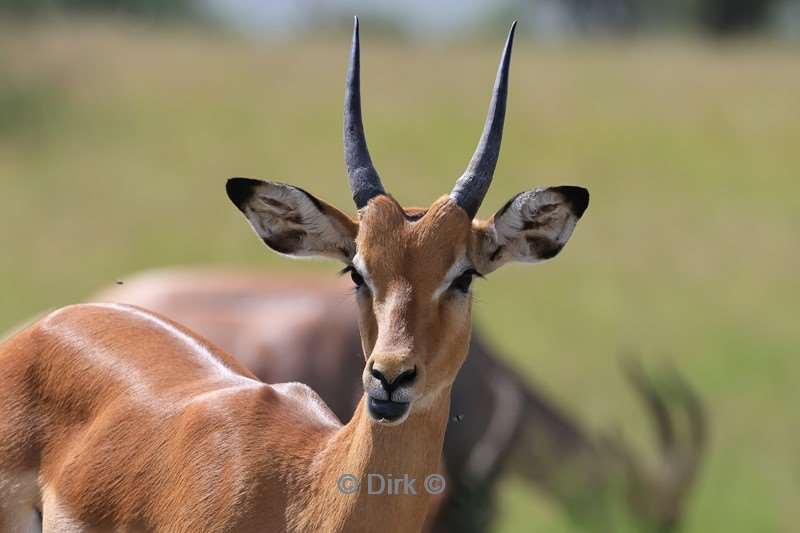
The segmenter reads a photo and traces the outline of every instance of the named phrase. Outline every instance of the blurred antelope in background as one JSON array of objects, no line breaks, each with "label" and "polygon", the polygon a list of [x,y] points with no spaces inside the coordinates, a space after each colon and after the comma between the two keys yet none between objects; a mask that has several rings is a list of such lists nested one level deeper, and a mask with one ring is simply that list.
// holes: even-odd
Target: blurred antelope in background
[{"label": "blurred antelope in background", "polygon": [[[705,446],[705,416],[697,395],[675,374],[667,379],[672,395],[647,378],[636,366],[629,366],[627,374],[645,403],[659,434],[660,454],[653,464],[646,462],[615,433],[597,436],[522,379],[489,347],[478,331],[473,333],[468,354],[452,389],[451,415],[443,445],[448,482],[447,500],[433,519],[434,531],[469,532],[488,531],[494,513],[494,500],[497,483],[505,472],[516,472],[558,502],[581,525],[591,531],[606,531],[620,516],[611,516],[614,505],[626,507],[633,521],[645,530],[671,531],[680,522]],[[300,381],[318,392],[340,420],[350,420],[363,391],[358,375],[363,364],[357,314],[349,280],[319,280],[308,277],[240,269],[204,268],[176,268],[142,273],[95,295],[92,300],[132,304],[156,311],[191,328],[226,349],[265,382]]]},{"label": "blurred antelope in background", "polygon": [[499,154],[505,111],[514,27],[510,29],[499,67],[486,124],[473,157],[452,191],[425,209],[404,209],[385,191],[367,151],[360,110],[358,25],[355,21],[345,100],[345,160],[358,215],[355,219],[296,186],[235,177],[227,182],[227,193],[268,247],[286,255],[332,257],[344,262],[356,286],[362,349],[366,359],[361,375],[364,394],[348,424],[342,425],[313,391],[301,384],[268,385],[258,380],[235,359],[185,328],[144,310],[117,304],[84,304],[55,311],[0,344],[0,525],[5,530],[87,531],[102,530],[195,532],[200,531],[420,531],[429,510],[432,495],[423,489],[415,494],[369,494],[363,486],[351,494],[340,489],[343,476],[362,481],[370,474],[421,480],[438,471],[449,414],[451,387],[466,356],[471,332],[471,280],[511,261],[535,262],[555,257],[565,245],[589,203],[588,190],[568,185],[527,191],[515,196],[488,221],[473,220],[490,184]]}]

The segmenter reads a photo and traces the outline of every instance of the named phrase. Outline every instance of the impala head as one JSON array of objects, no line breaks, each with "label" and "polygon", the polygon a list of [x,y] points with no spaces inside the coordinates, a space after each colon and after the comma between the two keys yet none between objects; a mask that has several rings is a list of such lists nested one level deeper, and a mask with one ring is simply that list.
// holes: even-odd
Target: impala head
[{"label": "impala head", "polygon": [[355,284],[360,311],[361,338],[366,359],[363,379],[370,415],[381,424],[401,424],[412,410],[424,411],[452,384],[467,352],[471,327],[471,280],[476,276],[483,276],[511,261],[536,262],[554,257],[565,244],[590,201],[587,189],[565,186],[535,189],[516,194],[488,220],[474,219],[491,182],[498,157],[504,121],[514,24],[511,28],[501,59],[484,131],[472,159],[449,195],[442,196],[426,209],[404,208],[385,191],[368,151],[361,118],[358,23],[356,19],[346,86],[344,121],[344,150],[349,181],[358,214],[355,219],[299,188],[277,182],[235,178],[227,182],[228,196],[243,213],[260,237],[273,251],[292,256],[326,256],[343,261]]}]

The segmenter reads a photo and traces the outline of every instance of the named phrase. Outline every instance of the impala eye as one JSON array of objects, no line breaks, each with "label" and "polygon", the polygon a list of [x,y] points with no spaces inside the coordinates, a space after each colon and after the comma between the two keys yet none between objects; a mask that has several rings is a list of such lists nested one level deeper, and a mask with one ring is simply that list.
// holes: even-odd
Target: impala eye
[{"label": "impala eye", "polygon": [[350,273],[351,277],[351,279],[355,285],[359,288],[365,284],[365,281],[362,275],[358,273],[355,269],[351,269]]},{"label": "impala eye", "polygon": [[357,289],[365,285],[365,281],[362,275],[352,266],[348,266],[340,273],[342,274],[349,273],[352,280]]},{"label": "impala eye", "polygon": [[469,269],[463,273],[453,280],[451,284],[450,289],[457,290],[463,293],[468,293],[472,282],[474,277],[479,274],[475,270]]}]

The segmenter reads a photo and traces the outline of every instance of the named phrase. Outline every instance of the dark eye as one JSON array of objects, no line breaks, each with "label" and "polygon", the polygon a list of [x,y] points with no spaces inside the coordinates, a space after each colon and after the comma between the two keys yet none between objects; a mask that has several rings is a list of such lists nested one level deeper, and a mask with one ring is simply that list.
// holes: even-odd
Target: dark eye
[{"label": "dark eye", "polygon": [[361,288],[366,283],[363,277],[353,266],[348,266],[345,270],[345,272],[349,272],[352,280],[356,288]]},{"label": "dark eye", "polygon": [[477,272],[471,269],[466,271],[453,280],[451,284],[450,289],[457,290],[463,293],[468,293],[473,279]]}]

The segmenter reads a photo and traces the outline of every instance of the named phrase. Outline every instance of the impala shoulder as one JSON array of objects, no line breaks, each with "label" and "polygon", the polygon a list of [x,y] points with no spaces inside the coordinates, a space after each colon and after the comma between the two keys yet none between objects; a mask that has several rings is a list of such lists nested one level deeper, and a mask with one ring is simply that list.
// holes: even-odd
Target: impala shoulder
[{"label": "impala shoulder", "polygon": [[126,322],[134,320],[143,315],[156,316],[147,310],[132,305],[111,303],[79,303],[62,307],[45,314],[37,324],[41,329],[46,329],[74,324],[79,324],[84,326],[101,325],[108,325],[112,323]]},{"label": "impala shoulder", "polygon": [[320,421],[323,425],[339,427],[341,423],[336,416],[318,394],[317,392],[307,385],[297,382],[289,382],[269,385],[282,401],[300,412],[306,419]]},{"label": "impala shoulder", "polygon": [[293,419],[303,423],[316,421],[322,426],[341,426],[340,422],[314,390],[304,384],[295,382],[274,384],[267,384],[253,380],[232,386],[215,387],[192,396],[186,404],[187,411],[192,411],[197,408],[210,408],[210,412],[217,411],[223,406],[223,412],[232,409],[241,414],[244,420],[259,419],[264,422],[263,416],[270,420],[277,415],[283,419]]},{"label": "impala shoulder", "polygon": [[68,340],[81,338],[86,332],[93,332],[107,329],[108,321],[108,316],[102,312],[97,304],[82,303],[65,306],[45,313],[29,327],[35,338],[47,342],[56,342],[60,343]]}]

